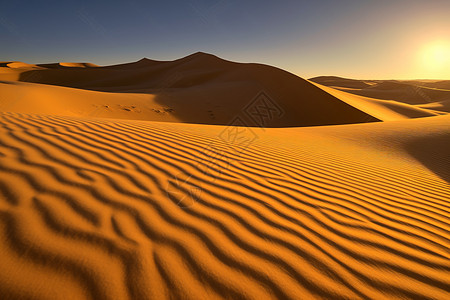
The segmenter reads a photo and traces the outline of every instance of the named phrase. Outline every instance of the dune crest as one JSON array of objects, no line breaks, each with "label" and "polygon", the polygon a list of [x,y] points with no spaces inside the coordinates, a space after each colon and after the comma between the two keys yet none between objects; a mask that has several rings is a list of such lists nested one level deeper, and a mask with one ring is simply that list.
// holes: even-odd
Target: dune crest
[{"label": "dune crest", "polygon": [[343,78],[332,76],[321,76],[309,79],[310,81],[361,96],[385,100],[393,100],[407,104],[418,105],[441,101],[450,100],[450,80],[446,81],[426,80],[359,80]]},{"label": "dune crest", "polygon": [[[371,122],[380,120],[368,113],[362,111],[295,75],[274,67],[258,64],[231,62],[203,52],[198,52],[174,61],[153,61],[145,58],[132,63],[101,67],[79,67],[79,64],[41,64],[39,70],[31,69],[18,69],[14,72],[10,70],[6,77],[0,70],[0,80],[11,81],[11,76],[15,76],[18,82],[40,84],[33,93],[28,96],[29,85],[10,85],[0,82],[0,91],[7,95],[22,95],[21,99],[31,105],[21,105],[22,109],[16,112],[33,113],[28,107],[42,107],[39,113],[75,116],[75,113],[59,113],[59,109],[45,104],[47,102],[61,102],[61,97],[65,98],[64,106],[80,106],[82,101],[85,107],[92,105],[98,106],[98,116],[115,118],[224,125],[232,123],[235,117],[243,112],[246,126],[260,126],[252,117],[245,117],[245,112],[248,107],[256,114],[274,114],[278,116],[265,123],[265,127],[310,126]],[[105,101],[105,92],[110,94],[113,99],[119,99],[125,108],[121,113],[109,109],[117,104],[113,101]],[[2,105],[13,108],[17,97],[9,96]],[[72,105],[66,102],[77,93],[79,94]],[[82,112],[90,109],[82,109],[78,116],[91,116]],[[142,98],[148,98],[148,105],[142,105]],[[89,98],[83,97],[86,93],[82,90],[90,91]],[[160,113],[170,109],[171,114]],[[262,92],[264,97],[258,99]],[[81,90],[66,89],[61,87]]]},{"label": "dune crest", "polygon": [[[87,63],[65,63],[30,65],[20,65],[20,68],[0,67],[0,92],[7,96],[3,103],[4,110],[25,113],[36,113],[35,108],[40,107],[38,113],[85,117],[92,116],[127,119],[224,125],[233,123],[235,117],[244,112],[244,122],[246,126],[259,126],[245,110],[253,105],[253,113],[273,114],[284,117],[271,118],[270,122],[265,122],[264,127],[281,127],[316,126],[386,121],[432,116],[449,113],[441,104],[450,99],[450,91],[424,86],[428,84],[443,84],[442,82],[424,81],[418,83],[394,81],[356,80],[330,76],[314,78],[309,81],[275,67],[259,64],[230,62],[208,53],[198,52],[173,61],[158,61],[144,58],[135,62],[102,67]],[[8,84],[8,81],[39,84],[34,86],[23,84]],[[60,106],[83,108],[60,111]],[[26,105],[16,106],[18,96]],[[45,104],[49,102],[61,104],[55,106]],[[265,100],[258,99],[262,92]]]}]

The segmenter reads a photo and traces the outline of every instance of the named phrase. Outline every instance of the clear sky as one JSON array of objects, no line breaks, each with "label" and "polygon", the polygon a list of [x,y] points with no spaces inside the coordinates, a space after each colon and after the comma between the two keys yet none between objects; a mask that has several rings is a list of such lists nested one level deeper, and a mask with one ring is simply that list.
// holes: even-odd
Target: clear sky
[{"label": "clear sky", "polygon": [[260,62],[280,67],[305,78],[321,75],[332,75],[365,79],[450,79],[450,0],[346,0],[274,1],[204,0],[166,1],[132,0],[127,1],[79,0],[32,1],[14,0],[0,0],[0,61],[22,61],[30,63],[38,63],[64,61],[91,62],[102,65],[133,61],[145,57],[161,60],[172,60],[199,51],[211,53],[230,60],[245,62]]}]

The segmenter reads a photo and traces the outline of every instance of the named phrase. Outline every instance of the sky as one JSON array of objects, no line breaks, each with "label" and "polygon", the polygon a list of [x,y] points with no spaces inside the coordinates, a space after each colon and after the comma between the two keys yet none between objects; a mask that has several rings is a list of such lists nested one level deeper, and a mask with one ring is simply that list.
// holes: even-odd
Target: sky
[{"label": "sky", "polygon": [[362,79],[450,79],[450,0],[343,0],[277,1],[213,0],[157,1],[141,0],[105,1],[101,0],[47,1],[0,0],[0,61],[23,61],[29,63],[66,62],[89,62],[104,65],[135,61],[145,57],[158,60],[172,60],[200,51],[214,54],[225,59],[242,62],[257,62],[279,67],[305,78],[322,75],[331,75]]}]

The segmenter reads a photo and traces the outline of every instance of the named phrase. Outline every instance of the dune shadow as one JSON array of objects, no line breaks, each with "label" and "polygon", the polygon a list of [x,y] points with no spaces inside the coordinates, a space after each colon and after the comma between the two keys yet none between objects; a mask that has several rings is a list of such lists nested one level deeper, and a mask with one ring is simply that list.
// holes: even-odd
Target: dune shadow
[{"label": "dune shadow", "polygon": [[147,113],[148,120],[167,121],[179,121],[185,123],[269,128],[274,127],[300,127],[334,125],[376,122],[381,120],[350,105],[292,73],[271,66],[256,64],[239,64],[225,61],[206,54],[196,54],[179,60],[164,62],[155,62],[144,60],[118,66],[87,68],[51,66],[41,70],[32,70],[21,73],[19,81],[36,83],[101,92],[114,93],[114,97],[122,97],[128,104],[137,95],[151,98],[148,103],[141,103],[141,107],[133,103],[122,109],[129,111],[136,109]]},{"label": "dune shadow", "polygon": [[17,83],[15,82],[10,81],[6,81],[0,80],[0,83],[3,84],[13,85],[17,85]]},{"label": "dune shadow", "polygon": [[439,177],[449,183],[450,183],[450,132],[446,132],[437,136],[416,138],[413,142],[406,145],[405,150],[422,164]]}]

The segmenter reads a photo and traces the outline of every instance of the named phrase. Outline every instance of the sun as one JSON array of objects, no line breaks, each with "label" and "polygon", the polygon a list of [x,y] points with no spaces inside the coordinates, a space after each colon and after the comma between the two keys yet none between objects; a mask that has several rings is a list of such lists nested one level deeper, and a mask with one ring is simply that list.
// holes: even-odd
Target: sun
[{"label": "sun", "polygon": [[450,40],[438,40],[440,41],[435,41],[425,46],[421,54],[422,61],[423,67],[428,70],[434,70],[436,71],[450,68]]}]

